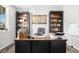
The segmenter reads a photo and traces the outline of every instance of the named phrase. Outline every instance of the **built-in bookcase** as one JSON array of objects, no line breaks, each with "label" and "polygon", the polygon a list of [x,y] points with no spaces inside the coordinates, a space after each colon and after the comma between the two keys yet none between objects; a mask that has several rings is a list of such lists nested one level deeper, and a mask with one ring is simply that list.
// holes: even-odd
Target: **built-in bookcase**
[{"label": "built-in bookcase", "polygon": [[17,11],[16,14],[16,38],[21,39],[27,39],[28,35],[30,35],[30,13],[28,12],[21,12]]},{"label": "built-in bookcase", "polygon": [[49,22],[50,26],[49,24],[50,30],[50,32],[53,33],[59,32],[63,32],[63,11],[50,11],[49,16]]}]

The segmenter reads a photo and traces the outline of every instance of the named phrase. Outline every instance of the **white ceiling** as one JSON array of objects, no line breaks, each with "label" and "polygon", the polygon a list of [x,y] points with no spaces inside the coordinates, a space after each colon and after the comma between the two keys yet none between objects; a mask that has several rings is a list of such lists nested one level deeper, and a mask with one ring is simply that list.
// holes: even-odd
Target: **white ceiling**
[{"label": "white ceiling", "polygon": [[16,8],[16,10],[22,10],[29,9],[27,10],[31,9],[35,9],[34,8],[36,9],[43,8],[49,8],[60,9],[64,6],[62,5],[14,5],[12,6]]}]

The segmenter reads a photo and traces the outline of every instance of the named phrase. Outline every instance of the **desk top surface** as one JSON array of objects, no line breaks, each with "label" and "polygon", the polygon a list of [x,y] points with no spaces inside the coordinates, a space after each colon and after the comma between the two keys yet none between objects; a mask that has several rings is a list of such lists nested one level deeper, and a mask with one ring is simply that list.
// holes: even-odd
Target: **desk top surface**
[{"label": "desk top surface", "polygon": [[[14,41],[36,41],[34,40],[39,41],[50,41],[50,39],[49,40],[41,39],[17,39]],[[63,40],[67,41],[67,39],[51,39],[52,40]]]}]

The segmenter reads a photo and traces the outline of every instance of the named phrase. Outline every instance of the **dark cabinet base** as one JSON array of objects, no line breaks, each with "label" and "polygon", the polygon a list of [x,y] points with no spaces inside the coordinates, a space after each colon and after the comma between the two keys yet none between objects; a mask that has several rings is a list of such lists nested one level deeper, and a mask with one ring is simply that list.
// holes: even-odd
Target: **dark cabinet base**
[{"label": "dark cabinet base", "polygon": [[48,53],[49,51],[49,41],[32,41],[32,53]]},{"label": "dark cabinet base", "polygon": [[66,53],[66,40],[15,40],[15,52],[18,53]]},{"label": "dark cabinet base", "polygon": [[30,53],[30,41],[24,41],[26,40],[20,41],[16,40],[15,43],[15,52],[18,53]]},{"label": "dark cabinet base", "polygon": [[51,53],[66,53],[66,41],[64,40],[53,40],[55,41],[51,41],[51,48],[50,49]]}]

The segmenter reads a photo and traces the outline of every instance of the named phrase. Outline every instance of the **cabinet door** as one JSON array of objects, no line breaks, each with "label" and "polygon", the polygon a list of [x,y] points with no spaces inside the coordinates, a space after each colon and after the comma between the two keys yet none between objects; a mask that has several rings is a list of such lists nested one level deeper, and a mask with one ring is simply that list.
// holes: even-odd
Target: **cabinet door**
[{"label": "cabinet door", "polygon": [[66,53],[66,41],[64,40],[55,40],[51,41],[51,53]]},{"label": "cabinet door", "polygon": [[48,53],[49,51],[49,41],[44,41],[46,40],[42,41],[44,40],[35,40],[31,42],[32,44],[32,53]]},{"label": "cabinet door", "polygon": [[15,52],[18,53],[29,53],[30,51],[30,41],[15,41]]}]

